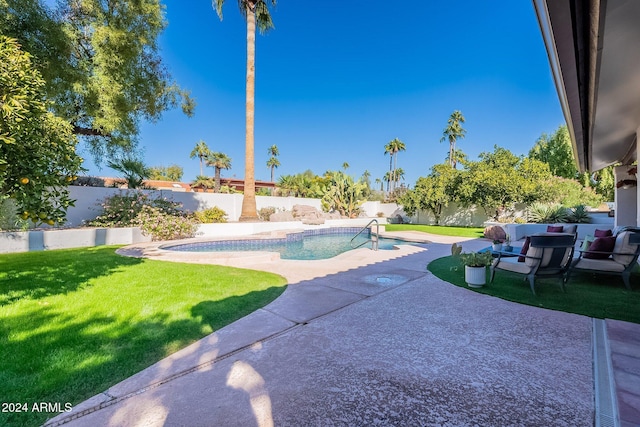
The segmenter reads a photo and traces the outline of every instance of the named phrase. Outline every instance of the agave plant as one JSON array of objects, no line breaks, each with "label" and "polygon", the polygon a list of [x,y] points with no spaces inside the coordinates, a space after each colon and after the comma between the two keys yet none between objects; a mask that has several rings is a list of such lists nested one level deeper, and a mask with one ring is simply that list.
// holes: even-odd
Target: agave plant
[{"label": "agave plant", "polygon": [[559,204],[551,204],[533,203],[528,210],[528,218],[530,222],[537,223],[563,223],[568,221],[568,215],[567,208]]},{"label": "agave plant", "polygon": [[569,222],[576,223],[590,223],[591,219],[585,205],[578,205],[570,209],[569,218],[568,216]]}]

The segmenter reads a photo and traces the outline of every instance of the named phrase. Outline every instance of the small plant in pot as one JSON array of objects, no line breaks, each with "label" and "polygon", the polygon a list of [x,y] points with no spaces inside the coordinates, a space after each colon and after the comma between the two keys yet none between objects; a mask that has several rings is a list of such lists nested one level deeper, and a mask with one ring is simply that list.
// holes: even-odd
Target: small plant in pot
[{"label": "small plant in pot", "polygon": [[498,239],[494,239],[492,243],[492,249],[495,251],[501,251],[502,249],[502,241]]},{"label": "small plant in pot", "polygon": [[505,237],[505,239],[503,243],[503,250],[509,252],[511,252],[513,249],[512,245],[511,247],[511,242],[510,235],[507,233]]},{"label": "small plant in pot", "polygon": [[465,267],[465,280],[469,287],[482,287],[486,282],[486,267],[491,265],[493,261],[491,251],[462,253],[458,249],[462,249],[454,244],[452,248],[452,255],[460,259],[460,260]]}]

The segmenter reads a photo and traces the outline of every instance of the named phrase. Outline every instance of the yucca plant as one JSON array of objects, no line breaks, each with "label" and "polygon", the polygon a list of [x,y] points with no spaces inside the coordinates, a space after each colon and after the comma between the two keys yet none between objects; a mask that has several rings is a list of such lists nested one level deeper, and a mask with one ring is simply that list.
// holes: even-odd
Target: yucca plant
[{"label": "yucca plant", "polygon": [[568,218],[569,222],[576,223],[590,223],[591,219],[585,205],[578,205],[572,208],[571,207]]},{"label": "yucca plant", "polygon": [[559,204],[553,204],[533,203],[528,210],[528,218],[530,222],[537,223],[562,223],[567,222],[568,216],[567,208]]}]

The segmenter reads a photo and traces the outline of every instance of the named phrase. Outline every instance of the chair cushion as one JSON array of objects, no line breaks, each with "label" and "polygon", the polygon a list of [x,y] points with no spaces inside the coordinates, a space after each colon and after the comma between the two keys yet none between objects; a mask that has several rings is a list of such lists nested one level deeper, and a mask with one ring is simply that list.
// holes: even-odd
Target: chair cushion
[{"label": "chair cushion", "polygon": [[594,240],[589,246],[588,251],[605,252],[603,253],[585,252],[583,256],[584,258],[593,259],[605,259],[609,258],[616,242],[616,237],[609,236],[607,237],[599,237]]},{"label": "chair cushion", "polygon": [[589,259],[581,258],[578,262],[573,265],[573,268],[587,270],[592,270],[606,272],[620,272],[624,271],[625,267],[624,265],[617,262],[612,259]]},{"label": "chair cushion", "polygon": [[552,233],[562,233],[564,227],[560,225],[561,226],[547,226],[547,232]]},{"label": "chair cushion", "polygon": [[563,233],[573,234],[577,234],[577,224],[570,224],[572,225],[567,225],[563,226]]},{"label": "chair cushion", "polygon": [[608,229],[604,230],[596,229],[594,233],[594,237],[598,238],[599,237],[608,237],[613,235],[612,230]]},{"label": "chair cushion", "polygon": [[501,258],[500,261],[495,262],[494,267],[495,268],[522,274],[530,274],[532,267],[526,264],[518,262],[514,257],[509,257],[505,258]]},{"label": "chair cushion", "polygon": [[527,254],[530,244],[530,238],[531,237],[527,236],[520,252],[521,256],[518,257],[517,261],[520,262],[525,262],[525,255]]},{"label": "chair cushion", "polygon": [[635,252],[638,246],[629,244],[629,238],[632,233],[631,231],[624,231],[617,235],[614,247],[613,252],[617,253],[628,254],[630,255],[613,255],[613,259],[617,262],[625,265],[629,265],[633,261]]}]

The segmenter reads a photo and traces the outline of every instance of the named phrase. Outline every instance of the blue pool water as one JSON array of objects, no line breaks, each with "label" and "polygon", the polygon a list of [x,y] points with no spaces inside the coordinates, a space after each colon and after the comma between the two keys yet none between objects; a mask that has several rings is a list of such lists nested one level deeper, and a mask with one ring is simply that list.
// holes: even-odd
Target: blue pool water
[{"label": "blue pool water", "polygon": [[[184,244],[166,247],[162,249],[191,252],[240,251],[267,251],[280,253],[281,259],[314,260],[331,258],[352,249],[351,239],[360,229],[324,229],[288,234],[286,238],[214,241]],[[401,240],[381,238],[379,242],[379,250],[393,249],[396,244],[411,244]],[[369,239],[368,233],[363,233],[353,241],[354,248]],[[365,243],[362,247],[371,248],[371,243]]]}]

